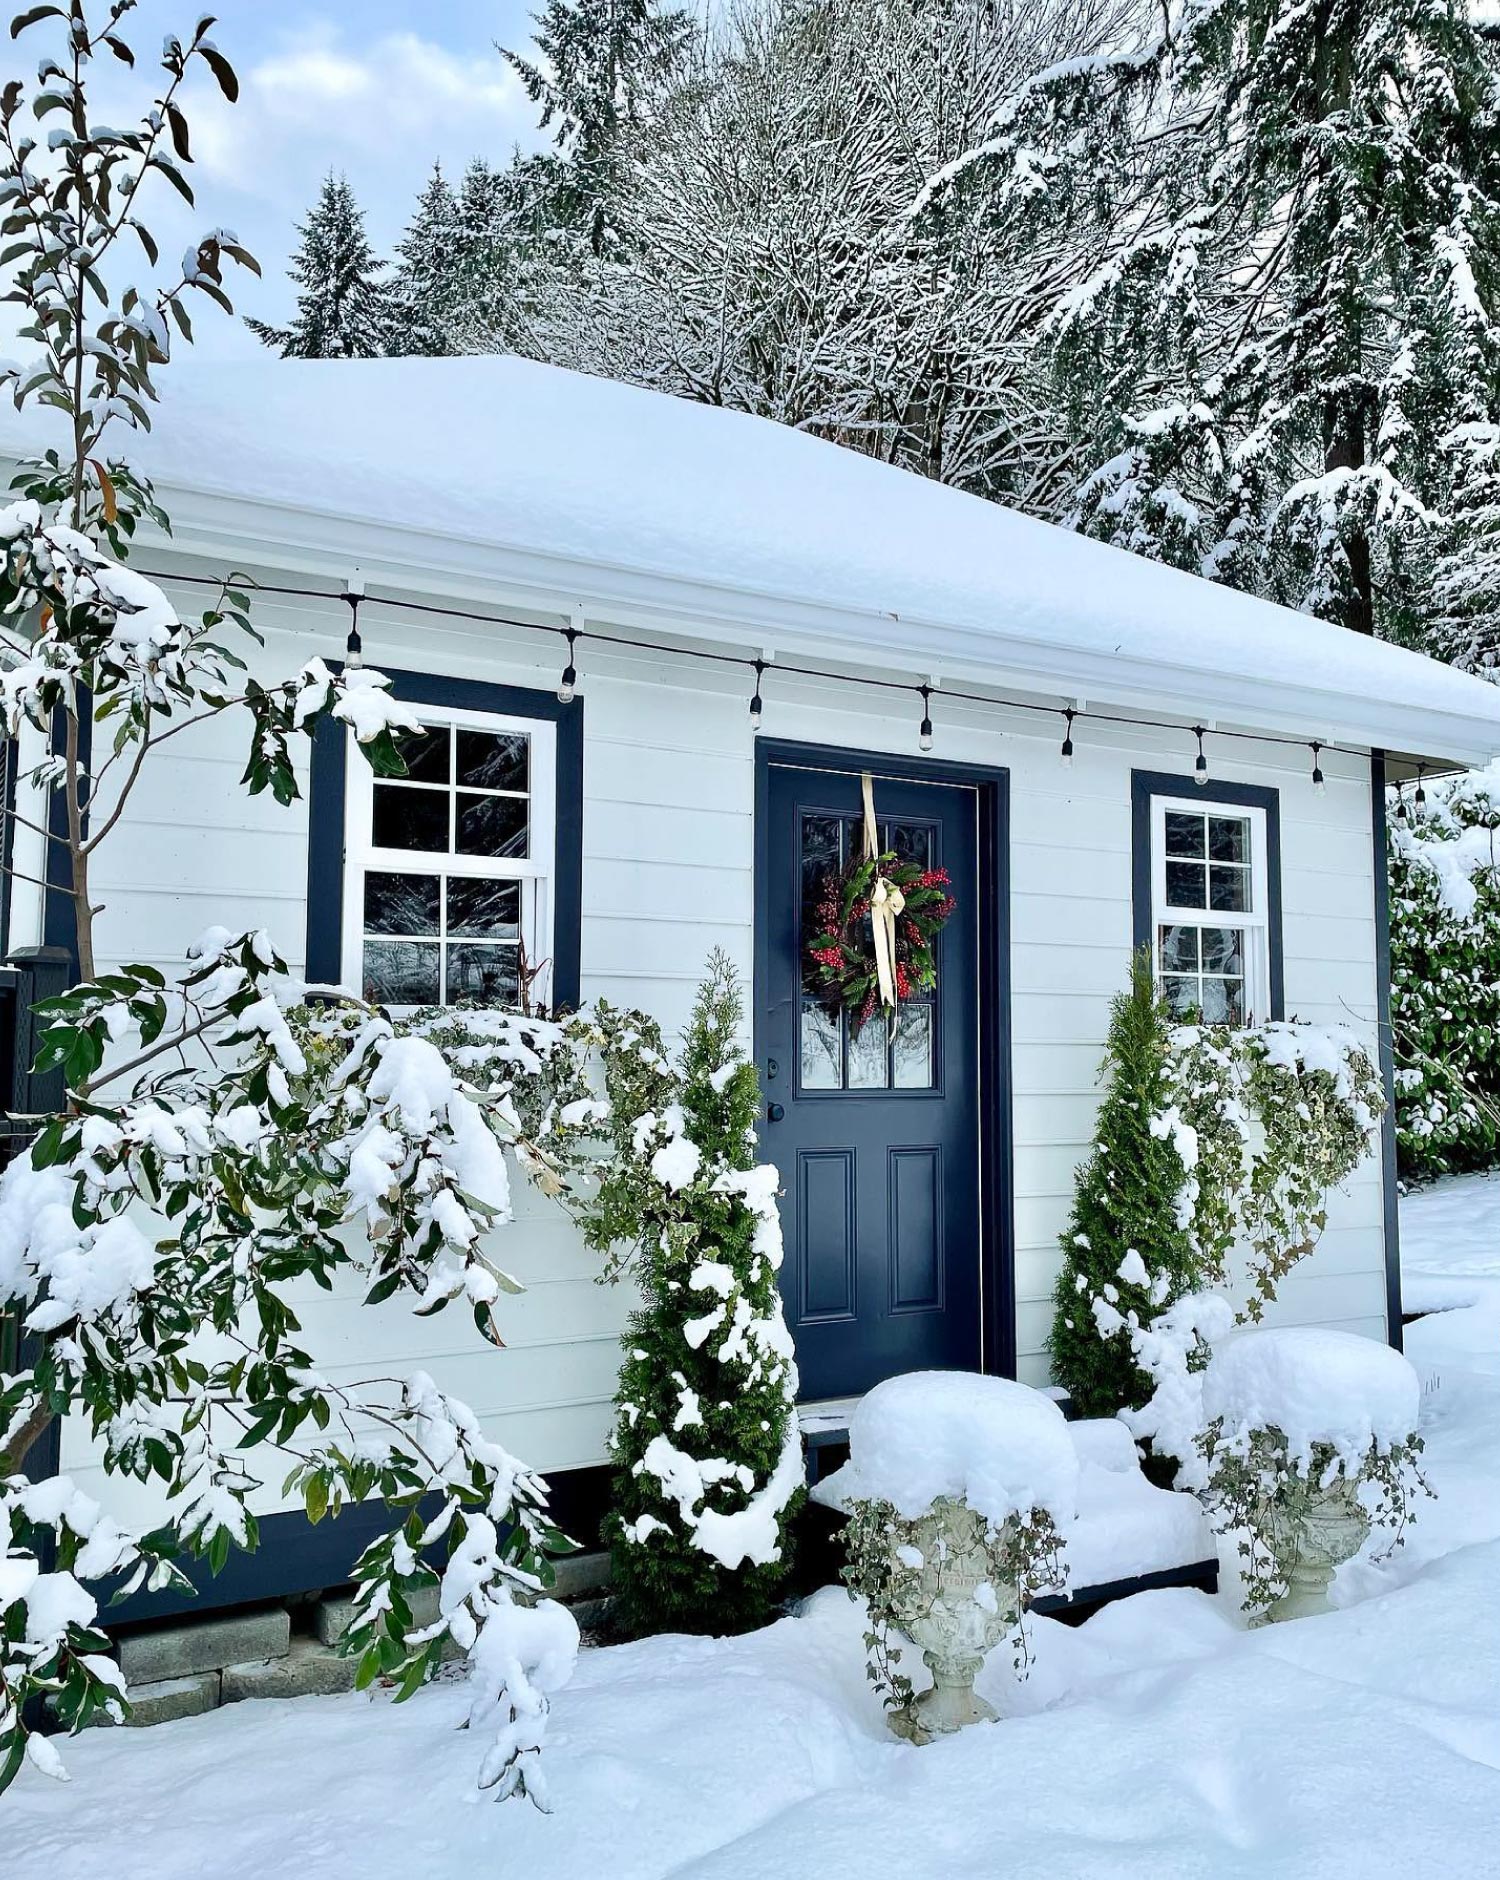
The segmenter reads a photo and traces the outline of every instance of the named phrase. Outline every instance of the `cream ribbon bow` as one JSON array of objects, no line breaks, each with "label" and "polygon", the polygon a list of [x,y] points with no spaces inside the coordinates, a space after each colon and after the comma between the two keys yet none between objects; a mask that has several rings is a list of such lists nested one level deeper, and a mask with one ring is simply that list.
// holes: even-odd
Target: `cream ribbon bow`
[{"label": "cream ribbon bow", "polygon": [[[898,1003],[895,977],[896,955],[896,922],[905,905],[903,892],[878,873],[871,890],[870,909],[877,978],[883,1007],[894,1021]],[[864,824],[863,837],[865,858],[874,862],[880,853],[873,797],[872,773],[865,772],[861,777]]]}]

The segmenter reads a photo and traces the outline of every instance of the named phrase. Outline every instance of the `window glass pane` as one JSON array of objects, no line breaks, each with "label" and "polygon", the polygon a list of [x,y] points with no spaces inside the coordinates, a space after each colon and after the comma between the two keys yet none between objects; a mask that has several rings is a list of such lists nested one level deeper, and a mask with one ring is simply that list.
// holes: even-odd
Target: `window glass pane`
[{"label": "window glass pane", "polygon": [[1244,971],[1242,954],[1243,931],[1233,928],[1207,927],[1201,930],[1203,971],[1241,977]]},{"label": "window glass pane", "polygon": [[461,728],[457,733],[457,780],[459,784],[490,789],[526,792],[529,787],[529,738],[523,733],[500,734]]},{"label": "window glass pane", "polygon": [[1195,926],[1172,925],[1159,928],[1160,967],[1164,973],[1196,973],[1199,966],[1199,931]]},{"label": "window glass pane", "polygon": [[930,1088],[934,1081],[932,1038],[933,1007],[930,1003],[904,1003],[900,1010],[894,1049],[894,1086],[900,1088]]},{"label": "window glass pane", "polygon": [[1170,1011],[1178,1018],[1185,1018],[1195,1013],[1200,1005],[1199,981],[1195,978],[1164,976],[1161,982],[1161,989]]},{"label": "window glass pane", "polygon": [[520,905],[520,883],[450,877],[447,884],[448,906],[447,932],[452,936],[476,937],[498,940],[515,940],[519,933]]},{"label": "window glass pane", "polygon": [[503,858],[524,858],[528,851],[528,805],[526,799],[469,795],[460,791],[458,795],[456,852],[464,855]]},{"label": "window glass pane", "polygon": [[439,975],[439,945],[435,942],[406,942],[387,940],[366,940],[363,952],[363,990],[365,998],[377,1003],[396,1005],[438,1004],[440,998]]},{"label": "window glass pane", "polygon": [[1251,861],[1250,824],[1246,818],[1212,816],[1208,822],[1210,859],[1217,861],[1247,864]]},{"label": "window glass pane", "polygon": [[884,1015],[878,1010],[849,1041],[847,1086],[851,1089],[875,1089],[888,1087],[888,1028]]},{"label": "window glass pane", "polygon": [[1249,912],[1249,868],[1214,864],[1210,869],[1210,907],[1216,911]]},{"label": "window glass pane", "polygon": [[803,1088],[818,1090],[839,1089],[842,1085],[842,1048],[840,1024],[814,999],[804,998],[802,1004],[800,1050],[800,1080]]},{"label": "window glass pane", "polygon": [[1205,817],[1200,814],[1168,810],[1164,813],[1165,855],[1202,858],[1205,854]]},{"label": "window glass pane", "polygon": [[440,894],[441,883],[437,876],[402,873],[371,872],[366,874],[364,886],[364,926],[368,932],[386,935],[437,935],[439,930]]},{"label": "window glass pane", "polygon": [[449,793],[445,791],[376,783],[373,792],[372,840],[376,847],[446,853],[449,849]]},{"label": "window glass pane", "polygon": [[518,956],[515,947],[487,945],[467,942],[448,947],[446,999],[449,1004],[461,1002],[488,1005],[514,1004],[518,996]]},{"label": "window glass pane", "polygon": [[413,781],[448,785],[450,781],[450,753],[451,731],[449,727],[429,727],[421,734],[409,734],[398,742],[407,770],[407,774]]},{"label": "window glass pane", "polygon": [[1237,1025],[1243,1023],[1244,1013],[1243,982],[1237,979],[1206,977],[1202,981],[1201,1003],[1204,1020],[1208,1023]]},{"label": "window glass pane", "polygon": [[1205,878],[1207,871],[1203,864],[1168,860],[1165,867],[1167,903],[1171,906],[1190,908],[1207,907]]}]

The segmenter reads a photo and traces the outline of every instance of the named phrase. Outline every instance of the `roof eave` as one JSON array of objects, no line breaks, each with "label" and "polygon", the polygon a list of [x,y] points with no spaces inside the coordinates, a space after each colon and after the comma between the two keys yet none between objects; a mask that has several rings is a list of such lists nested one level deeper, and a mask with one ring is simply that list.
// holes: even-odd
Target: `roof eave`
[{"label": "roof eave", "polygon": [[173,518],[173,534],[160,544],[179,553],[269,563],[337,582],[357,567],[371,585],[428,591],[500,609],[509,606],[566,620],[577,605],[598,622],[660,631],[688,640],[739,639],[749,646],[811,652],[868,665],[875,651],[899,671],[1053,696],[1179,716],[1186,723],[1216,721],[1408,754],[1414,761],[1479,766],[1500,755],[1500,722],[1384,701],[1378,704],[1340,692],[1127,655],[1009,637],[1005,632],[825,604],[479,540],[426,527],[397,527],[255,498],[228,496],[162,481],[157,490]]}]

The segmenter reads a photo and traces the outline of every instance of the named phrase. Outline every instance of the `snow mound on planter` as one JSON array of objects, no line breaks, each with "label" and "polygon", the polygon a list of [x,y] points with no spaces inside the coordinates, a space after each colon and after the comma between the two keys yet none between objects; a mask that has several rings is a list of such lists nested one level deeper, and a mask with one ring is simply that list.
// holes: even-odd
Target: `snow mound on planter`
[{"label": "snow mound on planter", "polygon": [[1383,1450],[1410,1437],[1417,1426],[1421,1388],[1416,1370],[1401,1353],[1370,1338],[1322,1328],[1296,1327],[1239,1332],[1218,1345],[1203,1375],[1203,1408],[1208,1422],[1221,1418],[1228,1438],[1272,1426],[1284,1432],[1293,1460],[1305,1460],[1317,1444],[1331,1445],[1343,1458],[1358,1459],[1376,1444]]},{"label": "snow mound on planter", "polygon": [[1049,1397],[1010,1380],[968,1372],[913,1372],[884,1381],[862,1397],[850,1422],[850,1460],[825,1486],[844,1505],[860,1500],[888,1500],[904,1519],[919,1519],[938,1497],[961,1498],[996,1528],[1012,1515],[1043,1507],[1059,1525],[1073,1519],[1080,1464],[1063,1414]]}]

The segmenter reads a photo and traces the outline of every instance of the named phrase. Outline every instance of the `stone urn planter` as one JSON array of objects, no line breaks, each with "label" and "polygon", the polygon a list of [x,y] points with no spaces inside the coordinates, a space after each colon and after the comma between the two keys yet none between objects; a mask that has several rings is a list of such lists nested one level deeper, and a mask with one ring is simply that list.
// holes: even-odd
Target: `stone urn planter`
[{"label": "stone urn planter", "polygon": [[1372,1520],[1359,1498],[1356,1482],[1342,1475],[1325,1488],[1301,1472],[1290,1477],[1271,1513],[1272,1547],[1278,1558],[1286,1562],[1288,1591],[1265,1611],[1263,1621],[1273,1623],[1329,1610],[1328,1591],[1337,1568],[1355,1556],[1371,1532]]},{"label": "stone urn planter", "polygon": [[[987,1653],[1014,1631],[1034,1596],[1064,1580],[1063,1535],[1075,1517],[1079,1458],[1058,1406],[1043,1394],[1009,1380],[960,1372],[918,1372],[883,1381],[862,1398],[850,1422],[850,1461],[814,1490],[817,1499],[846,1513],[844,1584],[865,1604],[868,1675],[882,1694],[891,1730],[909,1741],[924,1744],[997,1714],[973,1689]],[[919,1650],[934,1682],[918,1694],[909,1675],[912,1646]]]},{"label": "stone urn planter", "polygon": [[1216,1345],[1201,1382],[1205,1425],[1198,1444],[1206,1466],[1205,1498],[1220,1533],[1233,1537],[1240,1555],[1245,1607],[1256,1625],[1325,1613],[1336,1569],[1358,1554],[1377,1527],[1391,1535],[1389,1546],[1398,1545],[1417,1495],[1431,1492],[1420,1470],[1419,1381],[1407,1359],[1380,1342],[1327,1328],[1294,1326],[1235,1332]]},{"label": "stone urn planter", "polygon": [[909,1531],[895,1564],[892,1618],[898,1627],[920,1650],[934,1681],[931,1688],[889,1714],[892,1731],[912,1742],[925,1743],[979,1721],[993,1720],[997,1713],[973,1688],[986,1656],[1018,1623],[1022,1603],[1013,1576],[1007,1578],[1005,1556],[1013,1536],[1011,1523],[992,1536],[985,1521],[960,1499],[944,1496]]}]

